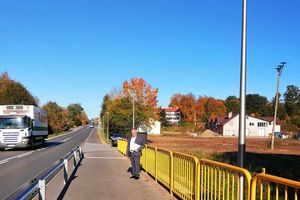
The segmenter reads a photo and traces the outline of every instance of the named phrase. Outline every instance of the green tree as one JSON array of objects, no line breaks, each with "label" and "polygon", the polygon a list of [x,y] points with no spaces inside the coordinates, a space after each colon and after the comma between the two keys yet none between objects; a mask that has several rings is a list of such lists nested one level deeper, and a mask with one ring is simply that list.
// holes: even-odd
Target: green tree
[{"label": "green tree", "polygon": [[75,126],[79,126],[82,125],[82,113],[84,110],[81,105],[82,104],[76,103],[72,104],[70,104],[67,108],[67,114],[69,123],[71,127]]},{"label": "green tree", "polygon": [[160,109],[160,111],[159,116],[160,114],[159,119],[160,123],[161,121],[161,126],[166,127],[168,124],[166,118],[166,113],[165,109]]},{"label": "green tree", "polygon": [[[287,115],[287,114],[284,103],[280,100],[281,96],[281,95],[279,92],[278,97],[279,101],[278,102],[277,115],[280,120],[282,120],[286,119]],[[275,95],[274,98],[273,97],[271,104],[272,102],[272,110],[271,115],[273,116],[274,114],[276,99]]]},{"label": "green tree", "polygon": [[225,100],[225,104],[227,112],[227,113],[231,112],[235,113],[239,113],[240,108],[240,104],[239,99],[235,96],[228,96]]},{"label": "green tree", "polygon": [[251,115],[252,114],[259,116],[270,116],[270,115],[272,112],[272,108],[266,97],[262,96],[258,94],[248,94],[246,97],[246,110],[247,114]]},{"label": "green tree", "polygon": [[5,72],[0,75],[0,105],[13,104],[15,104],[36,105],[37,107],[38,102],[37,98],[36,98],[20,83],[10,79],[8,74],[9,73]]},{"label": "green tree", "polygon": [[286,111],[290,117],[292,117],[296,115],[300,115],[300,91],[298,87],[293,85],[288,85],[287,88],[286,92],[284,94],[285,107]]},{"label": "green tree", "polygon": [[64,109],[57,104],[56,102],[51,102],[51,101],[47,103],[42,107],[42,108],[48,112],[48,113],[49,133],[51,134],[68,130],[69,128],[67,120],[64,115]]}]

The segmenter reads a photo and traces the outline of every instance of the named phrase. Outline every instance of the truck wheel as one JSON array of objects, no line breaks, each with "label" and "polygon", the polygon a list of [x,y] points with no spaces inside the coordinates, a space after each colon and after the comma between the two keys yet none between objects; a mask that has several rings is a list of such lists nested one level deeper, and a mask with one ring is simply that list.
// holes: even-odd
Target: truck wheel
[{"label": "truck wheel", "polygon": [[34,139],[33,137],[30,141],[30,148],[29,146],[30,150],[34,150],[35,146],[34,147],[35,143]]},{"label": "truck wheel", "polygon": [[42,139],[41,147],[44,147],[46,142],[45,138]]}]

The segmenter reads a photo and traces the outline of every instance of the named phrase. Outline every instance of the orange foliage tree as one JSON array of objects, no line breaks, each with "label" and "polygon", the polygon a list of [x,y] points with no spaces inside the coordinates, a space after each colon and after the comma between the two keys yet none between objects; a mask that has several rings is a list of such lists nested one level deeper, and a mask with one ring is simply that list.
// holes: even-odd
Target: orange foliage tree
[{"label": "orange foliage tree", "polygon": [[172,107],[176,107],[180,108],[183,120],[187,122],[193,122],[195,117],[195,111],[196,101],[195,96],[191,93],[184,95],[177,93],[171,97],[170,106]]},{"label": "orange foliage tree", "polygon": [[199,109],[199,113],[203,114],[202,115],[201,120],[202,122],[210,118],[214,118],[221,115],[225,115],[226,113],[226,107],[223,100],[216,99],[211,97],[202,97],[197,100],[197,108]]},{"label": "orange foliage tree", "polygon": [[123,84],[123,94],[127,97],[131,99],[134,98],[136,102],[140,103],[149,109],[156,111],[158,102],[157,99],[158,88],[152,88],[152,86],[147,83],[143,78],[133,78],[128,81],[126,80]]},{"label": "orange foliage tree", "polygon": [[199,97],[197,100],[194,95],[191,93],[185,95],[177,93],[172,96],[170,102],[170,106],[175,107],[179,107],[181,111],[183,117],[183,121],[188,122],[192,122],[196,119],[197,122],[204,122],[208,119],[210,118],[214,118],[220,115],[225,115],[226,113],[226,107],[223,100],[216,99],[211,97]]}]

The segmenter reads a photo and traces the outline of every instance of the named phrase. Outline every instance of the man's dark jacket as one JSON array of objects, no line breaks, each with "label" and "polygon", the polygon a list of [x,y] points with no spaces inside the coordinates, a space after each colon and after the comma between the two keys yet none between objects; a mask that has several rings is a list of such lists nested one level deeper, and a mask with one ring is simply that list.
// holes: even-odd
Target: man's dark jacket
[{"label": "man's dark jacket", "polygon": [[128,138],[128,142],[126,154],[129,157],[132,153],[134,157],[135,156],[141,156],[142,154],[142,149],[144,148],[145,144],[145,137],[139,134],[137,134],[135,141],[136,145],[137,144],[141,146],[137,149],[139,151],[135,152],[130,152],[130,142],[132,137],[131,136]]}]

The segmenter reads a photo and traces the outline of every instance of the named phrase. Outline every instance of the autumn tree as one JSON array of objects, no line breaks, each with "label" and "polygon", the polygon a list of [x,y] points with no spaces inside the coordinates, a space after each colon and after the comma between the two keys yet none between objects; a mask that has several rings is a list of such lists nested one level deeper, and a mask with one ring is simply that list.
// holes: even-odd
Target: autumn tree
[{"label": "autumn tree", "polygon": [[195,116],[195,111],[196,101],[195,96],[191,93],[184,95],[178,93],[174,95],[171,98],[169,106],[172,107],[179,107],[181,112],[183,121],[188,122],[194,122]]},{"label": "autumn tree", "polygon": [[222,116],[226,114],[226,107],[223,100],[216,99],[211,97],[200,97],[197,101],[197,106],[199,114],[200,112],[201,121],[204,122],[208,119],[212,118],[216,118],[218,116]]},{"label": "autumn tree", "polygon": [[47,103],[41,107],[48,112],[48,116],[49,132],[50,134],[60,132],[65,131],[69,129],[68,122],[64,115],[64,109],[57,104],[56,102],[51,102],[51,101]]},{"label": "autumn tree", "polygon": [[152,110],[155,112],[157,109],[157,98],[158,88],[152,88],[152,86],[147,83],[144,79],[140,78],[133,78],[128,81],[123,82],[123,94],[130,99],[134,99],[134,101],[139,103]]},{"label": "autumn tree", "polygon": [[0,75],[0,105],[15,104],[35,105],[37,106],[38,102],[37,98],[34,97],[22,84],[11,79],[10,78],[7,72],[5,72]]}]

